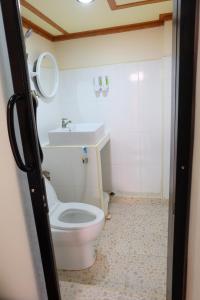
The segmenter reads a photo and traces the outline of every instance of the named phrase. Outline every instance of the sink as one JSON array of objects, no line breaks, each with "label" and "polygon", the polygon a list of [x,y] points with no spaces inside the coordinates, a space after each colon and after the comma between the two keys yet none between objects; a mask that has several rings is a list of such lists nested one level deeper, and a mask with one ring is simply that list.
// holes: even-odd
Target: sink
[{"label": "sink", "polygon": [[48,132],[49,140],[50,145],[93,145],[97,144],[99,140],[103,137],[105,133],[104,128],[104,124],[102,123],[73,123],[71,124],[70,124],[69,128],[58,128],[54,130],[52,130]]}]

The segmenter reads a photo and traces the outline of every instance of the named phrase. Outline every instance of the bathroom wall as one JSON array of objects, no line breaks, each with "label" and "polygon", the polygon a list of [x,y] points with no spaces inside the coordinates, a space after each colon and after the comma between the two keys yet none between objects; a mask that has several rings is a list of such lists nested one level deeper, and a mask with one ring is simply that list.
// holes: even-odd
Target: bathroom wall
[{"label": "bathroom wall", "polygon": [[[56,95],[54,98],[49,101],[44,101],[46,100],[39,96],[39,104],[37,114],[38,129],[40,141],[42,145],[47,144],[48,142],[48,131],[55,128],[60,126],[61,119],[59,101]],[[26,48],[28,56],[28,66],[30,71],[32,71],[34,63],[42,52],[52,52],[55,56],[55,44],[34,33],[26,40]],[[35,88],[33,82],[30,77],[31,87],[34,91]],[[45,68],[46,75],[47,81],[49,72],[48,68]]]},{"label": "bathroom wall", "polygon": [[165,23],[163,29],[163,55],[164,57],[169,56],[171,56],[172,52],[172,21],[168,21],[166,22]]},{"label": "bathroom wall", "polygon": [[[155,28],[104,36],[59,42],[55,46],[57,59],[61,70],[61,83],[59,93],[59,97],[61,105],[62,117],[71,118],[73,122],[103,121],[111,134],[111,142],[110,146],[111,156],[111,184],[110,189],[118,193],[145,196],[153,196],[169,198],[170,137],[171,93],[171,66],[172,32],[172,22],[170,21],[163,26]],[[110,89],[108,97],[96,98],[93,91],[92,79],[100,75],[109,75]],[[104,182],[108,182],[107,178]]]},{"label": "bathroom wall", "polygon": [[[61,114],[59,100],[57,95],[53,98],[49,99],[45,99],[41,96],[39,95],[38,99],[37,118],[37,124],[39,136],[40,141],[41,145],[45,145],[49,143],[48,136],[48,131],[56,128],[61,126]],[[45,72],[47,81],[49,76],[50,72],[51,71],[47,68],[43,68],[43,75]],[[35,91],[35,87],[31,78],[30,77],[31,89]],[[28,64],[29,70],[33,70],[33,65],[29,64],[29,66]]]},{"label": "bathroom wall", "polygon": [[[118,63],[139,61],[144,60],[159,59],[164,56],[170,55],[171,51],[171,21],[165,23],[165,25],[160,27],[129,32],[111,35],[102,36],[61,42],[53,43],[34,33],[26,41],[26,45],[28,56],[28,64],[31,71],[35,61],[42,52],[49,51],[55,55],[60,69],[78,68],[92,66],[97,66]],[[48,143],[48,131],[56,127],[60,126],[61,118],[61,110],[59,105],[59,101],[56,96],[54,101],[47,103],[43,101],[39,100],[38,117],[38,125],[40,140],[42,145]],[[34,89],[33,83],[31,88]]]},{"label": "bathroom wall", "polygon": [[[170,57],[171,53],[172,22],[165,22],[165,26],[149,29],[111,35],[80,39],[53,43],[53,47],[48,41],[45,47],[43,40],[41,50],[39,45],[32,47],[31,43],[39,43],[40,37],[29,42],[28,49],[31,53],[30,60],[45,50],[51,51],[55,53],[60,69],[60,82],[59,91],[55,101],[48,104],[40,101],[38,113],[38,125],[40,137],[42,144],[48,143],[48,131],[59,126],[62,117],[71,118],[73,122],[91,122],[96,121],[105,122],[107,130],[111,132],[111,185],[110,189],[122,194],[153,196],[168,198],[170,137],[171,61]],[[96,98],[93,89],[93,77],[109,75],[110,89],[108,96]]]},{"label": "bathroom wall", "polygon": [[[125,194],[145,196],[155,196],[168,198],[169,170],[170,136],[170,90],[171,78],[170,74],[171,66],[171,60],[169,56],[163,59],[110,65],[100,67],[66,70],[60,72],[60,81],[59,97],[61,105],[62,117],[70,118],[74,122],[104,122],[106,129],[110,132],[111,180],[111,190],[119,194]],[[96,97],[93,87],[93,78],[100,75],[109,77],[110,85],[109,93],[107,97]]]},{"label": "bathroom wall", "polygon": [[172,41],[172,21],[167,21],[164,26],[141,30],[101,36],[64,41],[55,43],[55,50],[60,69],[89,67],[105,65],[128,62],[132,62],[144,60],[152,60],[162,58],[162,57],[171,55]]},{"label": "bathroom wall", "polygon": [[[49,51],[55,55],[55,44],[48,40],[33,32],[29,38],[25,40],[26,45],[26,49],[28,54],[28,62],[31,64],[33,64],[40,54],[43,52]],[[25,33],[27,29],[23,28],[24,31]]]},{"label": "bathroom wall", "polygon": [[162,188],[163,194],[163,198],[168,199],[169,199],[169,187],[170,181],[169,183],[170,175],[170,155],[171,127],[171,77],[172,65],[171,56],[169,57],[164,57],[162,61],[163,61],[163,92],[162,123],[163,128],[162,133],[162,147],[163,163],[162,161],[163,167],[162,173],[163,175],[162,181],[163,183]]}]

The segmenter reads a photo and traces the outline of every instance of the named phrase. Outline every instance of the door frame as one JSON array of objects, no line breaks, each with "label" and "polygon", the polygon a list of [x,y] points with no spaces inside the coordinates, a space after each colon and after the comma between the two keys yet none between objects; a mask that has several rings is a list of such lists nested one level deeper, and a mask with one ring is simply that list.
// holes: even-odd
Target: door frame
[{"label": "door frame", "polygon": [[172,60],[173,64],[172,73],[172,114],[171,147],[170,184],[169,222],[168,243],[168,263],[167,286],[167,300],[186,300],[187,268],[188,241],[189,225],[190,199],[192,174],[193,154],[195,99],[196,76],[198,32],[199,22],[199,0],[174,0],[173,37],[173,43]]},{"label": "door frame", "polygon": [[[29,77],[26,52],[21,18],[18,0],[0,0],[0,4],[2,11],[9,61],[14,93],[8,102],[9,104],[11,99],[19,99],[15,102],[17,114],[23,152],[24,164],[26,166],[27,178],[28,182],[32,207],[40,252],[48,300],[61,300],[60,292],[53,247],[48,211],[48,206],[44,181],[42,174],[40,153],[36,122],[35,117],[29,81]],[[14,155],[14,151],[11,145],[11,147]]]},{"label": "door frame", "polygon": [[[173,73],[172,112],[171,158],[170,179],[170,198],[169,221],[168,263],[167,296],[167,300],[185,300],[186,294],[187,259],[189,220],[190,192],[191,188],[192,160],[194,128],[195,94],[196,76],[197,41],[198,23],[198,11],[199,0],[174,0],[173,37],[173,53],[172,57],[173,65]],[[48,299],[60,299],[58,288],[57,275],[54,258],[48,215],[44,208],[44,197],[45,193],[41,173],[41,162],[39,156],[39,150],[35,132],[36,127],[33,119],[32,121],[30,138],[31,142],[26,143],[25,147],[33,146],[35,154],[34,161],[36,164],[36,171],[32,172],[28,177],[38,239],[43,267]],[[15,92],[22,92],[26,91],[27,97],[27,103],[26,107],[22,105],[19,109],[25,116],[28,108],[29,112],[29,118],[33,113],[33,108],[31,102],[27,68],[25,48],[23,40],[23,34],[18,5],[18,0],[0,0],[4,17],[4,24],[7,24],[6,36],[8,45],[10,49],[10,56],[15,59],[15,64],[10,66],[15,74],[19,73],[20,63],[24,68],[24,72],[20,80],[15,87]],[[28,120],[22,118],[19,122],[25,131],[24,124]],[[17,57],[15,49],[17,45],[20,50]],[[24,157],[29,162],[32,158]],[[11,33],[15,38],[8,37]],[[32,149],[28,149],[32,153]],[[14,21],[15,26],[12,26]]]}]

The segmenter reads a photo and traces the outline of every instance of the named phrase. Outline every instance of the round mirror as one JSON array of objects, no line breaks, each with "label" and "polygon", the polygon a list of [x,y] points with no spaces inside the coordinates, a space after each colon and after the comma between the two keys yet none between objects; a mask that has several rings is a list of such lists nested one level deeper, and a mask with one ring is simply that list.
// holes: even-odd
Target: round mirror
[{"label": "round mirror", "polygon": [[36,71],[34,75],[35,75],[37,86],[39,90],[39,91],[44,98],[52,98],[55,96],[58,89],[59,81],[59,72],[56,60],[52,54],[48,52],[43,52],[39,57],[36,63]]}]

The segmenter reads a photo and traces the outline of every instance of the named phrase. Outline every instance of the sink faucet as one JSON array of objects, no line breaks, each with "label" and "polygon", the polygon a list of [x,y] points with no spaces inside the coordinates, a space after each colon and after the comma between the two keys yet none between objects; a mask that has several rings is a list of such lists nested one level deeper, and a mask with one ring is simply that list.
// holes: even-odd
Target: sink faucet
[{"label": "sink faucet", "polygon": [[71,125],[72,121],[66,118],[62,118],[62,128],[70,128],[69,125],[70,123]]}]

